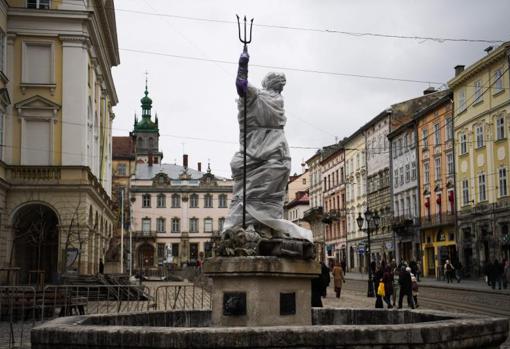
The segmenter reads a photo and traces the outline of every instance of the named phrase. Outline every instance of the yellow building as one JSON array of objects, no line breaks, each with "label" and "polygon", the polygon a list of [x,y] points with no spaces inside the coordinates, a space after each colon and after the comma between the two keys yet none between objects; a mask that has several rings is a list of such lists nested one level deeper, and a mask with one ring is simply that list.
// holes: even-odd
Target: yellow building
[{"label": "yellow building", "polygon": [[509,258],[510,200],[509,196],[510,146],[510,107],[509,70],[510,41],[494,49],[487,48],[487,55],[464,70],[464,66],[456,66],[456,76],[448,82],[454,96],[454,113],[456,176],[456,193],[458,213],[458,238],[460,259],[468,273],[479,274],[483,271],[483,266],[491,260]]},{"label": "yellow building", "polygon": [[[111,128],[114,115],[111,108],[118,102],[110,67],[119,65],[114,7],[113,0],[97,0],[85,2],[38,0],[1,0],[0,8],[1,83],[7,87],[0,90],[1,115],[0,130],[1,143],[0,162],[0,266],[22,281],[44,280],[52,283],[65,273],[93,274],[97,272],[112,233],[114,216],[111,210]],[[7,277],[2,272],[0,281]]]}]

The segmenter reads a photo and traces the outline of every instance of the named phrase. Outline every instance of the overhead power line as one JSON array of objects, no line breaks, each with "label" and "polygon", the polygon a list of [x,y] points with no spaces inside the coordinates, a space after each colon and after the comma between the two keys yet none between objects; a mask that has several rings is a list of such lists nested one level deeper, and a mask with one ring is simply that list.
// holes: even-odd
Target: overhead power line
[{"label": "overhead power line", "polygon": [[[341,30],[326,28],[316,28],[296,26],[271,24],[257,23],[255,21],[254,26],[258,27],[278,29],[301,31],[335,34],[356,37],[371,37],[384,38],[403,39],[423,41],[431,41],[440,43],[449,42],[488,43],[486,44],[502,43],[506,40],[496,39],[485,39],[463,38],[454,38],[430,36],[408,35],[403,35],[367,32],[358,32]],[[164,17],[183,20],[214,23],[229,24],[238,24],[234,21],[199,17],[178,15],[166,13],[159,13],[144,11],[117,8],[116,11],[121,12],[145,15],[150,16]]]},{"label": "overhead power line", "polygon": [[[443,82],[420,80],[391,77],[372,75],[367,75],[346,73],[300,68],[254,64],[250,64],[250,67],[266,68],[300,72],[339,76],[362,78],[371,79],[392,81],[425,84],[443,85]],[[127,48],[120,48],[121,51],[160,56],[197,61],[202,61],[225,64],[235,65],[239,62],[216,59],[212,59],[192,56],[180,55],[162,52]]]},{"label": "overhead power line", "polygon": [[[435,36],[408,35],[366,32],[361,32],[342,30],[331,28],[318,28],[298,26],[261,23],[254,22],[254,26],[258,27],[276,29],[313,32],[342,35],[356,37],[369,37],[399,39],[422,41],[430,41],[439,43],[452,42],[482,43],[493,44],[502,43],[507,40],[498,39],[458,38]],[[145,11],[122,8],[104,6],[101,8],[109,9],[113,9],[117,12],[159,17],[163,17],[182,20],[190,21],[236,25],[237,22],[230,20],[180,15],[175,14]],[[77,7],[77,9],[82,8],[83,5],[67,0],[60,0],[64,4]],[[95,8],[94,4],[89,4],[88,7]],[[150,6],[154,11],[154,7]]]}]

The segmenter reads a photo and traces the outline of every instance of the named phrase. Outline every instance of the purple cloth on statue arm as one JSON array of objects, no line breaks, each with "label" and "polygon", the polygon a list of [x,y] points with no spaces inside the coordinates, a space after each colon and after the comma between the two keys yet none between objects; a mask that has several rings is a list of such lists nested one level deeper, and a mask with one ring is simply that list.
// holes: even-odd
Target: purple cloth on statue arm
[{"label": "purple cloth on statue arm", "polygon": [[236,80],[236,86],[237,92],[240,97],[244,97],[246,94],[248,87],[248,81],[239,77]]}]

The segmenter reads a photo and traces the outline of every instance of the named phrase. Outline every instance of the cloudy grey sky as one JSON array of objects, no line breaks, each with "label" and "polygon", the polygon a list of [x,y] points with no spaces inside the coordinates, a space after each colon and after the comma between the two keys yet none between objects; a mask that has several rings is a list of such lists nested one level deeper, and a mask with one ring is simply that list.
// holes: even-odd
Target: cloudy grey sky
[{"label": "cloudy grey sky", "polygon": [[[386,77],[445,83],[452,77],[454,65],[468,65],[483,56],[488,43],[458,42],[444,42],[349,35],[321,31],[326,30],[411,36],[499,40],[510,40],[508,20],[510,2],[506,0],[482,1],[463,0],[451,1],[438,0],[428,1],[406,0],[394,1],[322,0],[116,0],[117,27],[122,65],[113,69],[120,102],[115,109],[114,135],[126,135],[132,130],[134,112],[140,114],[140,100],[144,91],[145,70],[149,71],[149,89],[154,111],[158,114],[160,130],[160,148],[164,153],[164,162],[181,164],[183,151],[190,155],[190,166],[195,167],[199,161],[205,164],[210,160],[213,173],[230,178],[229,160],[237,149],[238,129],[236,118],[236,95],[234,81],[238,65],[219,62],[236,62],[242,49],[235,22],[235,13],[254,17],[253,40],[249,47],[250,64],[294,69],[288,70],[250,66],[249,79],[253,85],[259,85],[263,76],[270,70],[283,71],[287,76],[287,85],[283,93],[288,121],[285,132],[292,148],[293,172],[299,172],[301,161],[310,157],[316,149],[349,135],[389,105],[419,95],[429,86],[440,87],[434,83],[403,82],[299,71],[295,69]],[[280,27],[294,27],[315,29],[319,31],[286,29]]]}]

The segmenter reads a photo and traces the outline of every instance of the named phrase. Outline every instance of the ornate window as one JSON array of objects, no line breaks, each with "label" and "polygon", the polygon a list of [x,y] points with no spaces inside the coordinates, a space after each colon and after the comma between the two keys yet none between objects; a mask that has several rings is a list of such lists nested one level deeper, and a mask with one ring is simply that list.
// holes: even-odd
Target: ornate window
[{"label": "ornate window", "polygon": [[213,229],[213,222],[212,218],[205,218],[204,221],[204,232],[207,233],[212,233]]},{"label": "ornate window", "polygon": [[482,100],[482,84],[481,80],[476,80],[474,86],[474,103],[481,102]]},{"label": "ornate window", "polygon": [[223,230],[225,222],[225,218],[222,217],[218,219],[218,229],[221,233]]},{"label": "ornate window", "polygon": [[423,128],[422,131],[422,143],[424,147],[427,146],[428,146],[428,130],[427,128]]},{"label": "ornate window", "polygon": [[198,208],[199,198],[200,197],[196,194],[191,194],[190,199],[190,208]]},{"label": "ornate window", "polygon": [[38,9],[50,9],[50,0],[27,0],[27,8]]},{"label": "ornate window", "polygon": [[151,219],[149,218],[143,218],[142,221],[142,233],[145,234],[149,234],[151,229]]},{"label": "ornate window", "polygon": [[469,181],[467,180],[463,180],[462,183],[463,204],[464,205],[468,205],[470,201],[469,194]]},{"label": "ornate window", "polygon": [[118,163],[117,170],[117,175],[120,176],[126,176],[126,164],[124,163],[120,163],[119,165]]},{"label": "ornate window", "polygon": [[480,148],[484,146],[483,128],[483,126],[482,125],[478,125],[475,130],[476,134],[476,142],[477,148]]},{"label": "ornate window", "polygon": [[158,233],[164,233],[166,229],[165,226],[165,219],[163,218],[157,218],[156,223],[156,228]]},{"label": "ornate window", "polygon": [[424,184],[429,184],[430,182],[430,173],[429,162],[427,161],[423,163],[424,169]]},{"label": "ornate window", "polygon": [[207,208],[212,208],[213,206],[213,196],[211,194],[208,194],[204,195],[204,207]]},{"label": "ornate window", "polygon": [[191,218],[189,221],[189,232],[192,233],[198,233],[198,228],[199,230],[198,224],[199,226],[199,222],[198,218]]},{"label": "ornate window", "polygon": [[497,140],[500,140],[505,138],[505,120],[504,116],[501,116],[496,119],[496,132]]},{"label": "ornate window", "polygon": [[480,174],[478,177],[479,196],[479,201],[485,201],[487,200],[486,193],[486,181],[485,174]]},{"label": "ornate window", "polygon": [[503,91],[503,85],[502,72],[502,68],[499,68],[495,70],[494,75],[494,94],[496,94],[502,91]]},{"label": "ornate window", "polygon": [[446,140],[451,140],[453,137],[453,118],[451,117],[447,117],[445,122],[446,124]]},{"label": "ornate window", "polygon": [[163,194],[159,194],[157,197],[157,207],[160,208],[165,208],[166,206],[166,196]]},{"label": "ornate window", "polygon": [[449,153],[446,155],[447,159],[447,166],[448,176],[450,176],[454,174],[454,160],[453,153]]},{"label": "ornate window", "polygon": [[466,93],[465,88],[463,88],[459,90],[458,95],[458,104],[459,112],[461,112],[467,109],[466,100]]},{"label": "ornate window", "polygon": [[151,195],[149,194],[143,194],[142,199],[142,207],[145,208],[150,208],[151,206]]},{"label": "ornate window", "polygon": [[506,168],[500,168],[499,171],[499,191],[500,197],[506,196],[508,195],[507,182],[507,173]]},{"label": "ornate window", "polygon": [[226,194],[223,194],[219,195],[219,207],[222,208],[226,208],[227,206],[227,196]]},{"label": "ornate window", "polygon": [[434,124],[434,145],[438,146],[441,142],[440,135],[440,125],[438,124]]},{"label": "ornate window", "polygon": [[180,233],[180,219],[175,217],[176,218],[172,218],[171,223],[171,232],[174,233]]},{"label": "ornate window", "polygon": [[435,158],[435,170],[434,175],[435,173],[435,179],[436,181],[441,179],[441,159],[442,158],[439,157]]},{"label": "ornate window", "polygon": [[171,207],[174,208],[179,208],[180,206],[181,199],[179,194],[173,194],[171,198]]},{"label": "ornate window", "polygon": [[467,152],[467,136],[464,132],[460,134],[460,151],[461,155],[466,154]]}]

